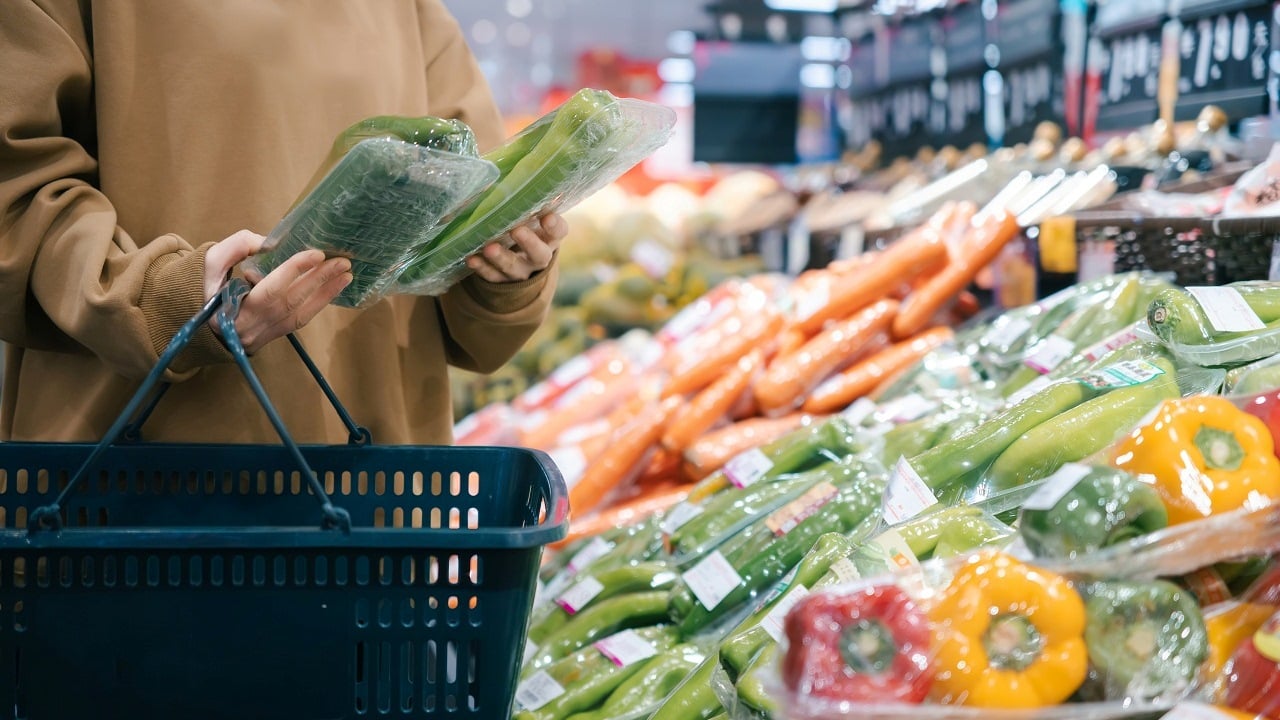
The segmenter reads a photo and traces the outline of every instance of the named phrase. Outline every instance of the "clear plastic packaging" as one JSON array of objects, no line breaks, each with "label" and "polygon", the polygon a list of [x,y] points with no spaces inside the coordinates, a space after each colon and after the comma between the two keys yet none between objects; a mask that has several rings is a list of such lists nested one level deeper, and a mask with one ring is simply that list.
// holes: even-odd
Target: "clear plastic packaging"
[{"label": "clear plastic packaging", "polygon": [[441,294],[469,273],[464,260],[487,244],[549,212],[566,210],[614,180],[668,142],[676,116],[670,108],[636,99],[619,99],[606,92],[586,89],[518,134],[505,147],[484,156],[495,161],[502,173],[491,189],[481,195],[425,247],[416,251],[395,283],[394,292],[431,295]]},{"label": "clear plastic packaging", "polygon": [[448,219],[499,176],[496,166],[481,158],[425,147],[393,138],[380,137],[363,140],[354,145],[319,182],[268,234],[262,251],[246,260],[243,267],[264,275],[298,252],[308,249],[321,249],[328,257],[343,256],[351,259],[353,280],[333,302],[342,307],[360,307],[380,299],[418,247],[428,244]]},{"label": "clear plastic packaging", "polygon": [[1204,367],[1232,367],[1248,364],[1280,353],[1280,283],[1261,281],[1246,281],[1218,287],[1190,287],[1185,290],[1169,290],[1158,294],[1149,307],[1147,327],[1139,327],[1140,336],[1158,338],[1181,360]]}]

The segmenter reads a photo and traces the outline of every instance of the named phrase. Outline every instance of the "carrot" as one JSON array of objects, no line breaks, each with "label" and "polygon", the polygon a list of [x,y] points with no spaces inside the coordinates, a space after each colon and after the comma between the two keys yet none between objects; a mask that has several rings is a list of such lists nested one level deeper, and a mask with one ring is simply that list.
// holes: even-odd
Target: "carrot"
[{"label": "carrot", "polygon": [[611,434],[607,447],[587,466],[578,482],[569,489],[570,512],[585,513],[601,505],[610,495],[630,481],[645,467],[646,456],[657,444],[668,419],[679,406],[681,399],[669,398],[647,408]]},{"label": "carrot", "polygon": [[1004,246],[1018,234],[1019,228],[1016,219],[1011,213],[1002,210],[986,216],[971,232],[962,249],[945,268],[907,299],[893,323],[893,337],[904,340],[924,329],[938,310],[967,287],[979,271],[995,260]]},{"label": "carrot", "polygon": [[964,290],[958,295],[952,311],[953,316],[960,322],[967,320],[978,314],[981,310],[981,304],[977,297],[970,291]]},{"label": "carrot", "polygon": [[690,445],[684,452],[686,475],[695,480],[699,480],[713,473],[740,452],[763,445],[786,434],[803,424],[810,416],[798,412],[778,418],[751,418],[706,434]]},{"label": "carrot", "polygon": [[892,376],[912,365],[953,336],[952,330],[947,327],[938,327],[927,331],[912,339],[894,344],[822,383],[813,391],[803,405],[803,411],[813,413],[832,413],[843,409],[859,398],[871,392],[884,378]]},{"label": "carrot", "polygon": [[781,357],[786,356],[802,347],[809,339],[808,335],[796,328],[791,327],[786,329],[779,335],[776,356]]},{"label": "carrot", "polygon": [[899,303],[892,300],[881,300],[859,311],[849,318],[828,327],[792,354],[775,359],[764,373],[752,386],[757,399],[765,413],[786,409],[792,409],[802,404],[805,395],[829,375],[851,362],[880,334],[888,331]]},{"label": "carrot", "polygon": [[[746,314],[739,322],[724,329],[715,345],[698,356],[689,358],[685,363],[673,369],[663,396],[669,397],[697,392],[731,369],[734,363],[753,349],[773,338],[782,329],[783,315],[772,306],[765,306],[757,310]],[[737,325],[735,331],[729,330]]]},{"label": "carrot", "polygon": [[730,370],[697,394],[687,406],[678,411],[662,436],[662,445],[669,450],[679,452],[698,437],[727,415],[749,387],[758,367],[763,363],[763,351],[756,349],[740,359]]},{"label": "carrot", "polygon": [[637,478],[635,484],[638,489],[643,492],[652,487],[663,484],[683,481],[682,455],[678,452],[673,452],[664,448],[659,448],[652,456],[642,472]]},{"label": "carrot", "polygon": [[657,512],[664,511],[686,499],[690,491],[690,486],[686,484],[664,486],[611,506],[581,518],[571,520],[568,535],[562,540],[549,544],[552,549],[560,549],[580,539],[587,538],[616,527],[633,525]]},{"label": "carrot", "polygon": [[898,286],[920,275],[935,272],[947,262],[947,248],[932,222],[917,229],[880,252],[875,262],[866,265],[833,286],[827,302],[799,316],[793,326],[806,333],[817,333],[829,321],[847,317],[868,305],[886,297]]}]

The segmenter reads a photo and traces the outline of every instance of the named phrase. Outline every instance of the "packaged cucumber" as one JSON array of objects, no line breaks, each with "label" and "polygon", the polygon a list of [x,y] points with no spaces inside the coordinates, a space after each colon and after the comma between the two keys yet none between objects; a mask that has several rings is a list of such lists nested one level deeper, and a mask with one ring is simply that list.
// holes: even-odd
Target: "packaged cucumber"
[{"label": "packaged cucumber", "polygon": [[[385,130],[386,135],[369,137],[346,147],[354,135],[341,135],[333,150],[340,158],[269,233],[260,252],[243,262],[244,269],[265,275],[293,255],[307,249],[319,249],[329,257],[341,256],[351,259],[353,280],[334,301],[337,306],[358,307],[377,300],[406,264],[414,249],[428,243],[443,227],[444,222],[499,176],[495,164],[464,152],[475,149],[470,130],[458,123],[427,118],[400,124]],[[373,132],[362,124],[354,127]]]},{"label": "packaged cucumber", "polygon": [[1147,318],[1149,328],[1179,359],[1205,367],[1232,367],[1247,364],[1280,353],[1280,282],[1248,281],[1217,287],[1189,287],[1184,290],[1169,290],[1158,294],[1148,307]]},{"label": "packaged cucumber", "polygon": [[488,243],[548,212],[566,210],[614,180],[666,143],[674,127],[675,113],[667,107],[634,99],[620,99],[605,91],[584,88],[551,113],[526,128],[504,145],[483,156],[498,168],[499,179],[460,213],[429,244],[416,250],[396,282],[395,292],[430,295],[440,295],[469,273],[464,261]]}]

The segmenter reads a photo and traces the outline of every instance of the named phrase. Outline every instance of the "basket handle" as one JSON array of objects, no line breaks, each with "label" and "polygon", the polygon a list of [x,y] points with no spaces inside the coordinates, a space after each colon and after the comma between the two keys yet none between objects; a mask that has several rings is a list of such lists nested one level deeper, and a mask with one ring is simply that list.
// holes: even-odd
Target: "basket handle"
[{"label": "basket handle", "polygon": [[[223,340],[273,426],[321,505],[322,513],[321,529],[336,528],[347,534],[351,528],[350,514],[344,509],[334,506],[271,403],[251,366],[235,327],[235,322],[243,298],[249,291],[249,285],[243,279],[233,278],[213,297],[175,335],[127,405],[52,504],[37,508],[30,517],[28,529],[31,534],[41,529],[60,530],[62,525],[60,510],[66,499],[109,448],[124,436],[126,430],[137,431],[168,388],[160,379],[177,356],[185,349],[201,326],[213,319],[221,331]],[[297,340],[290,335],[291,342],[351,430],[351,444],[362,445],[371,439],[368,431],[354,424]],[[132,421],[153,389],[157,390],[139,418]]]}]

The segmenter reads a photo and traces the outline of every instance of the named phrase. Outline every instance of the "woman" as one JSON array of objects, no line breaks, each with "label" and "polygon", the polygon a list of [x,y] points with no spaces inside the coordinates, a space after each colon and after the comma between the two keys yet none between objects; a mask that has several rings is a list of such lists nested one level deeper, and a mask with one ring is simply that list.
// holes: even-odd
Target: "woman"
[{"label": "woman", "polygon": [[[483,151],[502,141],[501,118],[456,22],[439,0],[318,3],[301,0],[143,0],[134,2],[11,0],[0,18],[0,226],[0,339],[6,343],[0,439],[82,441],[101,437],[177,329],[197,311],[288,209],[343,128],[369,115],[458,117],[474,130]],[[513,232],[514,252],[495,242],[468,261],[474,274],[440,298],[394,297],[358,312],[327,305],[350,280],[348,260],[301,252],[254,285],[237,323],[256,370],[291,432],[301,442],[343,442],[346,432],[287,343],[272,341],[295,329],[337,394],[378,443],[442,444],[452,440],[447,364],[488,373],[508,360],[544,318],[555,283],[554,254],[568,227],[558,215],[548,215],[537,230]],[[142,432],[157,441],[276,442],[277,438],[215,333],[205,327],[169,373],[173,386]]]}]

